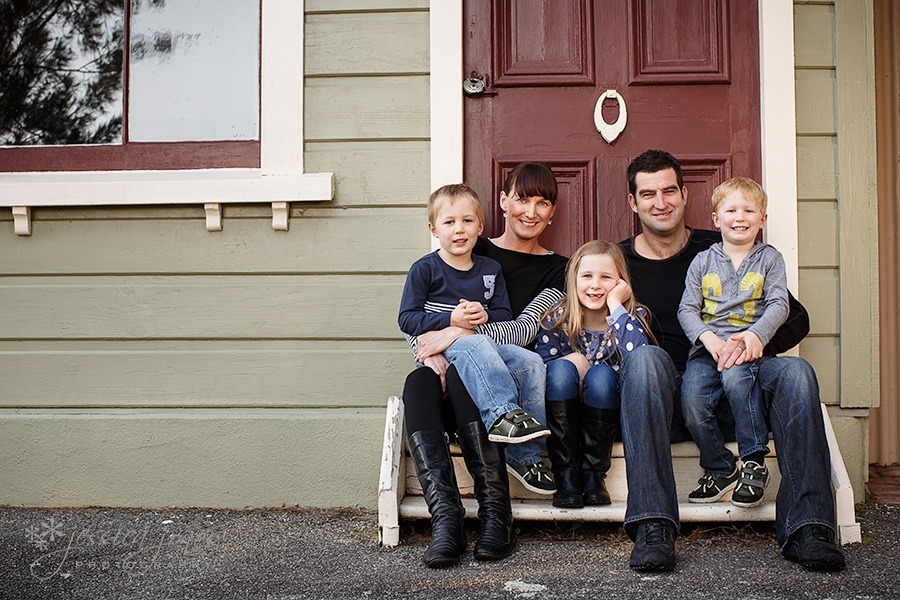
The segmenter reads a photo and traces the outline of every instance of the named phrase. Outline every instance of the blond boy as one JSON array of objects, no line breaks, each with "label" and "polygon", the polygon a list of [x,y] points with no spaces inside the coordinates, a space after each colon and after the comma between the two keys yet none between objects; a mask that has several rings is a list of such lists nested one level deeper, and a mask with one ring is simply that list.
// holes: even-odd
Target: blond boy
[{"label": "blond boy", "polygon": [[[462,183],[442,187],[432,194],[428,203],[429,229],[440,244],[440,248],[416,261],[409,270],[401,301],[398,322],[401,330],[411,337],[453,325],[473,330],[482,323],[512,320],[505,283],[500,264],[491,258],[473,254],[472,250],[483,229],[483,210],[475,192]],[[530,479],[519,479],[527,489],[542,494],[552,494],[556,490],[552,477],[540,457],[543,447],[537,440],[549,435],[549,430],[532,415],[543,415],[545,368],[537,355],[515,345],[499,345],[483,334],[460,336],[442,355],[455,367],[479,411],[490,441],[517,445],[516,451],[507,453],[507,460],[513,469],[526,471],[541,466]],[[432,365],[425,363],[441,375],[441,367]]]},{"label": "blond boy", "polygon": [[[726,181],[715,189],[712,197],[713,221],[722,234],[722,241],[696,256],[689,268],[678,314],[679,321],[693,347],[683,376],[681,396],[685,422],[700,450],[700,463],[705,472],[696,489],[689,494],[689,502],[715,502],[733,488],[731,503],[741,507],[753,507],[761,502],[769,477],[764,458],[768,451],[768,426],[761,392],[756,382],[760,361],[766,360],[762,350],[789,314],[784,259],[774,247],[756,241],[766,218],[767,196],[757,181],[740,177]],[[723,392],[731,408],[742,466],[739,473],[733,456],[725,447],[717,410]],[[729,339],[741,341],[745,348],[738,364],[719,373],[718,368],[719,353]]]}]

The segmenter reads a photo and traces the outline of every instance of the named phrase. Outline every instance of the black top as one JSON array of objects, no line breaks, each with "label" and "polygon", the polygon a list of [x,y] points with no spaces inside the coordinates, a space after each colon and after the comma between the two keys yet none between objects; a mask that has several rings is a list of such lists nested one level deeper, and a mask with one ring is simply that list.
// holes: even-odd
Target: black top
[{"label": "black top", "polygon": [[525,307],[545,288],[554,288],[565,292],[565,281],[567,257],[553,253],[542,255],[536,255],[513,251],[501,248],[486,238],[479,238],[474,248],[474,253],[491,258],[500,263],[506,283],[513,317],[520,315]]},{"label": "black top", "polygon": [[690,230],[691,234],[687,244],[681,251],[671,258],[659,260],[646,258],[636,253],[633,248],[634,238],[629,238],[621,243],[632,280],[632,287],[636,300],[646,305],[652,313],[651,328],[660,346],[669,353],[677,369],[683,372],[691,345],[684,333],[677,317],[677,313],[684,290],[685,278],[689,267],[695,256],[722,239],[718,232],[703,230]]}]

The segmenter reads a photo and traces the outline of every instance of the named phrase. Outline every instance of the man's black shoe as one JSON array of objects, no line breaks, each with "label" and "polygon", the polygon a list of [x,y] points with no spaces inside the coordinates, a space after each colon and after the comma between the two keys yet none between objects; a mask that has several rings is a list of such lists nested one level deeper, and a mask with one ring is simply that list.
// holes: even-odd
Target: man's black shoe
[{"label": "man's black shoe", "polygon": [[801,527],[791,535],[783,550],[784,557],[791,561],[796,562],[806,569],[816,571],[839,571],[845,569],[845,559],[842,551],[834,541],[834,533],[828,527],[817,524],[810,524]]},{"label": "man's black shoe", "polygon": [[675,543],[676,530],[673,523],[664,519],[651,519],[640,522],[635,539],[635,545],[630,556],[630,568],[639,571],[670,571],[675,567],[676,561],[674,541]]}]

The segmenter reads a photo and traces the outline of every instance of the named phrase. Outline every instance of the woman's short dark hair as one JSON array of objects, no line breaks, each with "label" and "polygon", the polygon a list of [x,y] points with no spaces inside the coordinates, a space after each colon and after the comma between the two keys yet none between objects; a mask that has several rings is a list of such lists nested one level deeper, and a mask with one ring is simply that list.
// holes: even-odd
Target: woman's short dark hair
[{"label": "woman's short dark hair", "polygon": [[631,161],[628,167],[627,172],[629,191],[632,196],[636,195],[636,175],[641,172],[650,173],[655,173],[671,167],[674,170],[679,188],[684,188],[684,182],[681,167],[677,159],[669,153],[661,150],[648,150],[643,153]]},{"label": "woman's short dark hair", "polygon": [[556,179],[549,167],[542,163],[536,162],[526,162],[515,166],[505,180],[503,191],[509,196],[514,193],[520,197],[529,197],[538,196],[546,199],[555,205],[558,194],[558,189]]}]

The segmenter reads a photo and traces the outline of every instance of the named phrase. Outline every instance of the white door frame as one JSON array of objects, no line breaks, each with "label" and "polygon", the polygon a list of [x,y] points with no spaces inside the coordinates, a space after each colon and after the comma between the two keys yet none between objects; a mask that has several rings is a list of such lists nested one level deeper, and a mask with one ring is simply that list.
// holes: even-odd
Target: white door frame
[{"label": "white door frame", "polygon": [[[765,233],[767,241],[777,247],[785,257],[789,286],[796,295],[798,288],[798,228],[797,195],[796,132],[794,81],[793,0],[759,0],[761,120],[762,181],[770,200],[768,209],[769,219]],[[431,182],[432,189],[448,183],[461,182],[463,177],[463,27],[462,0],[433,0],[430,9],[430,52]]]}]

